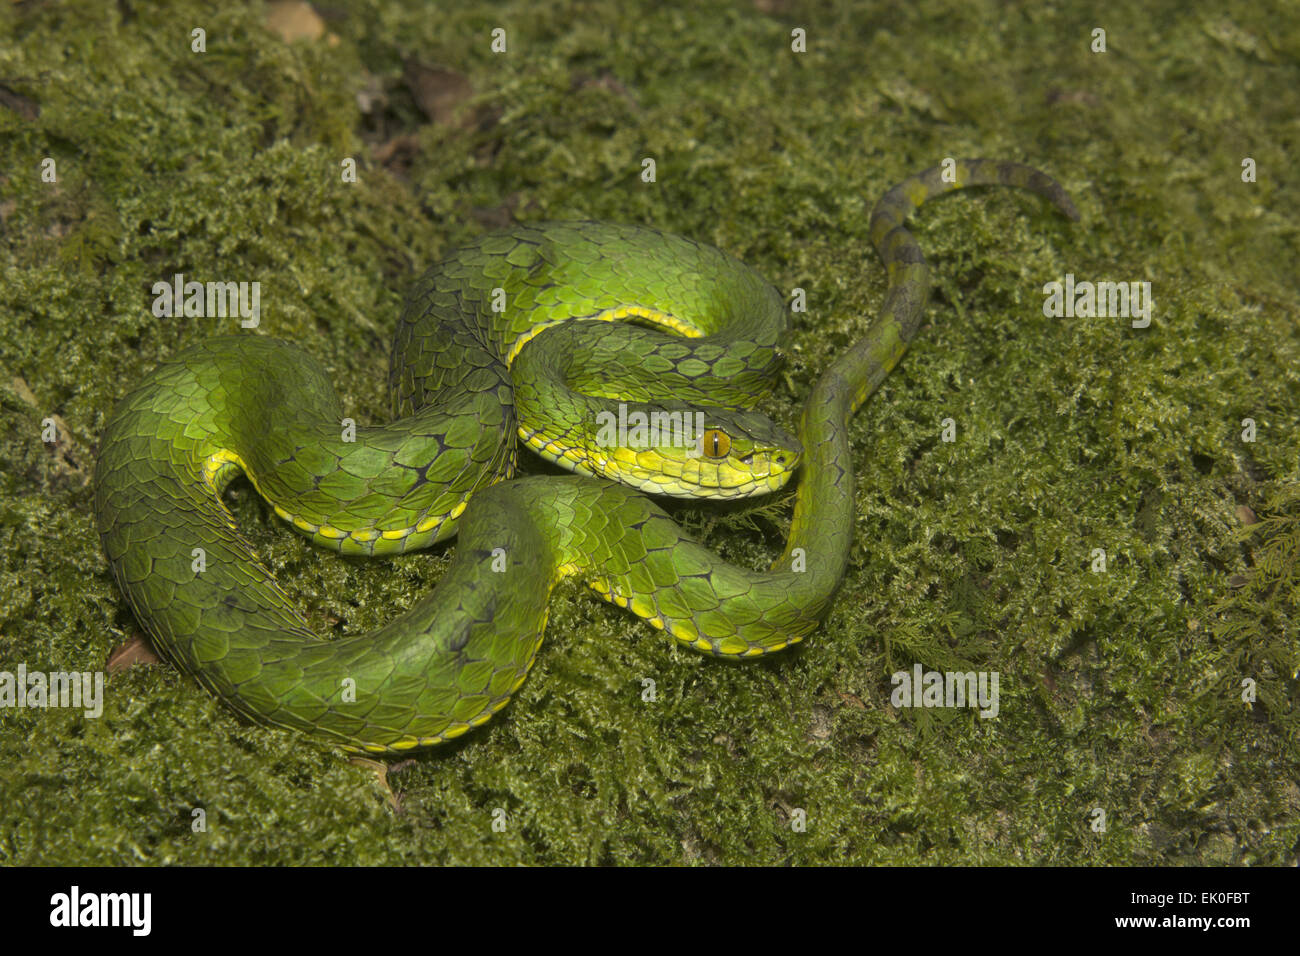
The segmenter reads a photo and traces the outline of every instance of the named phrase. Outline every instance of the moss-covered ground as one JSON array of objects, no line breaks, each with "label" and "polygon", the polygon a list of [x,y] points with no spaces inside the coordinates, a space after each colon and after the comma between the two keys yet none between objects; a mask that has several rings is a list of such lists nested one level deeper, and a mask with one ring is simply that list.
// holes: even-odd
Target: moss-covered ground
[{"label": "moss-covered ground", "polygon": [[[388,338],[412,276],[455,244],[510,219],[594,218],[651,224],[723,247],[810,301],[795,326],[787,382],[767,408],[790,423],[819,371],[872,321],[886,282],[865,230],[870,203],[893,183],[950,155],[1021,159],[1061,179],[1084,214],[1071,224],[1025,192],[985,189],[936,201],[913,219],[937,281],[917,344],[853,423],[859,519],[852,567],[822,631],[794,651],[739,666],[700,657],[575,586],[557,594],[544,651],[517,699],[484,729],[391,769],[387,778],[289,734],[248,725],[166,664],[113,670],[102,718],[59,710],[0,710],[0,864],[689,863],[1296,864],[1300,832],[1297,606],[1300,601],[1300,324],[1295,157],[1300,151],[1300,15],[1280,0],[1247,5],[1124,0],[1090,13],[1085,5],[924,0],[917,3],[687,3],[323,4],[325,36],[289,41],[269,26],[263,4],[0,3],[0,670],[103,670],[112,650],[141,634],[103,559],[94,529],[90,475],[105,417],[134,380],[178,348],[235,321],[153,316],[150,286],[173,275],[262,282],[262,333],[296,341],[324,361],[357,417],[383,419]],[[283,528],[244,482],[229,494],[242,526],[327,633],[370,630],[426,591],[447,560],[441,552],[367,564],[320,551]],[[724,555],[759,567],[781,548],[790,496],[744,508],[675,510]],[[998,672],[1002,700],[995,720],[966,709],[894,709],[890,674],[924,669]],[[1042,285],[1062,276],[1152,283],[1153,320],[1044,318]],[[343,158],[357,158],[358,182],[342,182]],[[807,52],[791,51],[794,29],[806,29]],[[192,29],[206,30],[206,52],[192,52]]]}]

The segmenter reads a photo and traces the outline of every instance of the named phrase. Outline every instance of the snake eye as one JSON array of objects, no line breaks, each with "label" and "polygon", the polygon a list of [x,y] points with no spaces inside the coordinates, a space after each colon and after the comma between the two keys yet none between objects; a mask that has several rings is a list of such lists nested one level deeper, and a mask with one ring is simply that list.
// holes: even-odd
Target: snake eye
[{"label": "snake eye", "polygon": [[730,450],[731,444],[730,438],[725,432],[718,429],[708,429],[702,435],[700,441],[700,448],[703,455],[710,458],[723,458],[727,456]]}]

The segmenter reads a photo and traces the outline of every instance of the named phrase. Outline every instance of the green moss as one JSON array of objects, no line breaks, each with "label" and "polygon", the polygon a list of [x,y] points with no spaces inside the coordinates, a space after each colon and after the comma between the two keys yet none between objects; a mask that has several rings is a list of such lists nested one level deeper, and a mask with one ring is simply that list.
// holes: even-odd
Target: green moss
[{"label": "green moss", "polygon": [[[811,302],[795,327],[787,389],[770,409],[789,424],[817,375],[879,310],[885,277],[865,234],[869,206],[890,184],[948,155],[1022,159],[1060,178],[1078,199],[1084,221],[1067,224],[1033,196],[993,189],[937,201],[914,219],[937,283],[919,341],[854,422],[860,522],[853,566],[822,632],[781,658],[735,666],[701,658],[573,587],[556,596],[546,649],[514,703],[488,727],[389,773],[399,810],[370,771],[284,734],[247,725],[165,665],[113,674],[102,719],[61,711],[0,711],[0,861],[9,863],[790,862],[1295,863],[1300,840],[1296,690],[1300,349],[1294,180],[1300,23],[1270,3],[1224,15],[1214,4],[1120,2],[1100,22],[1049,6],[992,3],[693,5],[556,3],[470,9],[360,2],[327,24],[339,40],[284,44],[261,26],[262,9],[181,4],[123,23],[124,4],[0,5],[0,78],[41,113],[0,106],[0,669],[96,670],[136,625],[97,550],[88,480],[104,419],[129,384],[182,344],[227,328],[210,319],[154,319],[149,286],[175,272],[263,282],[263,332],[298,342],[324,361],[359,419],[383,417],[387,343],[407,282],[442,251],[503,218],[585,217],[650,223],[724,247]],[[369,630],[430,588],[446,558],[438,553],[370,564],[322,553],[283,530],[245,484],[232,494],[241,524],[327,633]],[[1115,320],[1043,319],[1041,285],[1068,272],[1080,278],[1151,281],[1157,310],[1148,330]],[[925,668],[999,671],[1001,714],[890,708],[891,672]],[[742,509],[673,509],[729,558],[759,566],[780,548],[789,499]],[[402,73],[410,58],[464,72],[476,92],[456,124],[427,124]],[[58,416],[61,444],[41,443],[41,420]],[[401,135],[408,147],[386,166],[376,151]],[[357,157],[361,181],[343,185],[339,162]],[[509,53],[490,53],[489,31],[506,27]],[[1107,28],[1108,54],[1088,52],[1095,26]],[[808,53],[789,53],[792,28],[808,30]],[[207,29],[207,54],[189,51],[192,27]],[[1239,181],[1244,156],[1258,162],[1258,183]],[[640,181],[642,158],[657,160],[657,183]],[[58,184],[40,180],[43,158],[56,160]],[[955,419],[958,441],[940,442],[942,419]],[[1264,519],[1241,533],[1240,505]]]}]

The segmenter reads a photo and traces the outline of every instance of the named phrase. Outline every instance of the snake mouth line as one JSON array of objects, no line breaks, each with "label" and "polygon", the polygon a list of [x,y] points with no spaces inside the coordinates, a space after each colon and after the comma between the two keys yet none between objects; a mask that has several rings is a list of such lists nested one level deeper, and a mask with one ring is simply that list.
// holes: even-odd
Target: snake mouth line
[{"label": "snake mouth line", "polygon": [[[672,474],[643,468],[623,459],[619,452],[634,458],[638,449],[610,448],[610,454],[589,453],[581,446],[561,443],[536,430],[520,425],[517,434],[524,444],[545,460],[589,476],[623,483],[646,493],[679,499],[726,500],[742,499],[775,492],[785,485],[793,473],[793,467],[748,475],[729,484],[692,481],[681,471]],[[689,461],[701,461],[701,455],[686,456]],[[752,453],[746,463],[752,464]]]}]

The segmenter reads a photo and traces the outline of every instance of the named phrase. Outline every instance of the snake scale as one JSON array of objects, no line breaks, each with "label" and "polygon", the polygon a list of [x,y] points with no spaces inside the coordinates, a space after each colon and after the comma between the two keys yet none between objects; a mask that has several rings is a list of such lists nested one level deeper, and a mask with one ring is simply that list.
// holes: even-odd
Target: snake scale
[{"label": "snake scale", "polygon": [[[118,584],[159,651],[232,708],[261,723],[298,730],[349,750],[392,752],[449,740],[490,719],[522,683],[540,648],[553,586],[571,575],[685,644],[724,658],[760,656],[802,640],[817,627],[847,569],[856,511],[847,421],[898,362],[916,331],[929,288],[929,271],[904,219],[931,196],[975,184],[1015,185],[1039,193],[1072,219],[1079,215],[1060,185],[1032,167],[973,159],[921,172],[884,193],[871,214],[868,234],[888,270],[888,288],[878,321],[822,374],[803,409],[797,438],[750,409],[773,384],[787,322],[786,302],[759,274],[714,248],[647,228],[582,221],[519,225],[478,238],[429,271],[415,286],[396,330],[389,381],[393,423],[347,431],[339,400],[321,365],[296,346],[258,335],[219,336],[187,348],[150,372],[117,406],[103,436],[95,474],[95,512],[103,549]],[[241,471],[281,517],[322,545],[350,554],[392,554],[460,536],[452,562],[431,593],[374,633],[333,640],[318,637],[234,524],[221,493]],[[801,470],[789,541],[771,571],[758,572],[728,564],[689,537],[644,493],[733,498],[777,489]],[[665,442],[623,428],[613,442],[595,428],[621,405],[620,424],[658,413],[703,426]],[[578,474],[511,479],[520,443]]]}]

